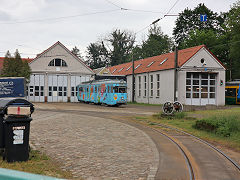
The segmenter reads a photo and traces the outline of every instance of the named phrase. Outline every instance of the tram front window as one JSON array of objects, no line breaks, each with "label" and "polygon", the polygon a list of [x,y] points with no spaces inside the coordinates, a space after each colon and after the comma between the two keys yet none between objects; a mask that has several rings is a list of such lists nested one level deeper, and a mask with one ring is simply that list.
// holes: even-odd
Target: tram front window
[{"label": "tram front window", "polygon": [[126,87],[119,87],[117,86],[112,89],[114,89],[114,93],[126,93]]},{"label": "tram front window", "polygon": [[234,88],[227,88],[225,91],[225,96],[234,97],[236,97],[236,89]]},{"label": "tram front window", "polygon": [[126,88],[124,87],[119,87],[119,93],[126,93]]}]

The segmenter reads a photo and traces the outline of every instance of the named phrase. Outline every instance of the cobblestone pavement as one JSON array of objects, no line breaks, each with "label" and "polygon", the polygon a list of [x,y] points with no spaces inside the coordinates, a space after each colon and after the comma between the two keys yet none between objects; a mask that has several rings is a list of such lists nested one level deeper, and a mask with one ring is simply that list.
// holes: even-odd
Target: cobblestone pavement
[{"label": "cobblestone pavement", "polygon": [[[47,153],[50,156],[59,161],[62,166],[62,169],[70,170],[76,179],[80,178],[97,180],[98,179],[132,179],[153,179],[157,169],[159,160],[158,153],[155,145],[150,138],[143,132],[131,126],[105,118],[94,117],[78,114],[62,112],[41,111],[37,108],[33,115],[33,120],[31,124],[31,128],[30,139],[36,147],[37,149],[41,149]],[[40,104],[41,108],[44,108],[44,104]],[[51,109],[49,103],[47,106]]]}]

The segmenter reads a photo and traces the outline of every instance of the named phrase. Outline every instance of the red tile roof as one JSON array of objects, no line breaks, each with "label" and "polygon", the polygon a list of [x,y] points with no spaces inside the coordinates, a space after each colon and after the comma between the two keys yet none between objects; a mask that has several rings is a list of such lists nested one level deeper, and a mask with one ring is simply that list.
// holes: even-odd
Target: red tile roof
[{"label": "red tile roof", "polygon": [[[164,54],[157,56],[151,57],[144,59],[134,61],[134,67],[136,68],[134,71],[135,75],[140,73],[157,71],[161,70],[172,69],[174,68],[175,57],[175,53],[173,52],[171,53]],[[202,45],[194,47],[193,47],[181,50],[178,51],[178,66],[180,67],[185,63],[202,48],[204,47],[211,53],[205,46],[206,45]],[[127,62],[129,63],[126,63],[114,66],[108,68],[113,75],[127,75],[132,74],[132,62]],[[223,65],[216,57],[215,58]]]},{"label": "red tile roof", "polygon": [[[0,69],[1,71],[3,67],[4,59],[6,57],[0,57]],[[34,59],[26,58],[22,58],[22,61],[27,61],[29,63]]]}]

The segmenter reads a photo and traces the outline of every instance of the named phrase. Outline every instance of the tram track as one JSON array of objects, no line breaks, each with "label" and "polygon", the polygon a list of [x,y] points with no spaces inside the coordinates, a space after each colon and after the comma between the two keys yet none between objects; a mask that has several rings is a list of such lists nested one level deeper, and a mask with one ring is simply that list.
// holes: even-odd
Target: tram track
[{"label": "tram track", "polygon": [[[159,149],[159,145],[161,148],[161,142],[163,142],[163,140],[162,139],[159,143],[158,139],[160,139],[159,136],[161,136],[168,140],[172,144],[171,148],[172,148],[176,147],[175,153],[176,159],[180,159],[182,158],[177,156],[181,155],[185,163],[185,166],[183,164],[179,163],[178,164],[176,160],[171,160],[169,159],[165,161],[165,163],[169,161],[170,162],[174,162],[176,168],[177,166],[188,167],[186,168],[182,168],[178,171],[178,175],[180,179],[184,179],[195,180],[195,176],[193,166],[190,160],[189,155],[190,154],[185,147],[182,146],[177,140],[163,132],[157,129],[137,123],[133,121],[128,121],[122,120],[118,118],[114,117],[108,117],[109,119],[122,123],[132,126],[144,132],[149,135],[149,136],[153,141],[156,144],[159,154],[163,153],[160,147]],[[154,179],[176,179],[176,175],[174,178],[172,175],[169,175],[173,173],[164,173],[161,166],[159,166]],[[54,112],[69,113],[80,114],[89,115],[90,113],[90,112],[86,111],[66,110],[59,110],[53,109],[49,110],[45,109],[41,109],[40,111],[49,111]],[[99,117],[99,113],[94,114],[96,113],[91,112],[91,114],[91,116]],[[101,116],[104,116],[108,113],[101,113]],[[168,163],[168,166],[170,166],[170,163]],[[182,172],[185,170],[186,169],[186,172]],[[179,154],[177,153],[176,153],[178,150]],[[172,157],[168,156],[170,157],[168,158],[174,158]],[[147,178],[150,179],[152,178]]]},{"label": "tram track", "polygon": [[160,130],[155,129],[150,127],[147,127],[154,131],[162,135],[163,136],[165,136],[167,138],[178,147],[179,150],[182,154],[183,155],[188,168],[189,176],[189,180],[195,180],[195,174],[194,172],[192,162],[191,164],[190,159],[187,154],[190,154],[186,152],[187,151],[183,149],[186,149],[182,147],[184,146],[180,145],[180,144],[175,138],[171,137],[165,133],[160,131]]},{"label": "tram track", "polygon": [[[60,110],[56,109],[52,110],[44,109],[39,110],[42,111],[48,111],[79,114],[111,119],[119,122],[124,123],[137,128],[143,131],[150,136],[150,137],[156,145],[160,155],[164,149],[165,144],[162,146],[162,139],[160,142],[159,137],[160,135],[164,137],[169,141],[176,146],[178,150],[185,160],[185,164],[187,168],[187,177],[186,173],[182,172],[182,177],[184,178],[176,178],[178,179],[188,179],[192,180],[203,179],[238,179],[240,176],[240,166],[223,152],[207,142],[201,139],[181,130],[159,123],[154,123],[155,127],[151,127],[140,123],[133,120],[126,120],[127,115],[123,115],[122,113],[117,113],[113,116],[108,112],[99,112],[75,110]],[[169,173],[165,173],[164,167],[159,162],[159,167],[156,174],[155,179],[177,179],[175,178],[165,176]],[[204,162],[208,160],[208,157],[215,156],[211,160],[218,156],[216,154],[217,154],[223,158],[231,164],[232,168],[226,163],[221,159],[217,158],[214,163]],[[203,152],[207,157],[203,157],[203,160],[201,160],[202,156],[198,158],[199,154],[197,154],[196,148],[198,146],[206,151]],[[214,172],[210,172],[212,166],[215,166],[221,170]],[[164,160],[173,164],[177,162],[173,160]],[[216,153],[211,152],[206,147],[209,147],[209,148]],[[174,169],[177,169],[178,165],[174,165]],[[169,153],[165,156],[171,158]],[[203,144],[206,146],[205,148],[199,144]],[[216,173],[221,173],[217,177]],[[232,170],[234,166],[236,171]],[[167,150],[163,153],[168,153]],[[186,169],[182,168],[183,172]],[[163,128],[162,129],[156,128],[157,127]],[[124,118],[118,118],[120,117],[126,117]],[[209,172],[207,171],[209,167]],[[177,157],[176,150],[175,152]],[[187,141],[191,141],[190,143]],[[209,153],[209,155],[205,154]],[[193,147],[190,146],[197,146]]]}]

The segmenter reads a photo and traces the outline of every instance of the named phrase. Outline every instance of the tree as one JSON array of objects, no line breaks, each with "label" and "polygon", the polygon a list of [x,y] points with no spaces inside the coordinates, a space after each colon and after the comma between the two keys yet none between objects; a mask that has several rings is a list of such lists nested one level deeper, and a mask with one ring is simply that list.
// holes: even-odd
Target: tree
[{"label": "tree", "polygon": [[79,49],[75,46],[71,51],[74,55],[81,59],[82,59],[82,57]]},{"label": "tree", "polygon": [[232,61],[231,60],[232,78],[235,79],[239,79],[240,77],[240,70],[239,72],[240,66],[240,50],[239,52],[240,46],[240,6],[240,2],[239,0],[234,4],[233,5],[228,14],[227,23],[228,33],[229,31],[230,37],[230,41],[229,45],[230,49],[230,58]]},{"label": "tree", "polygon": [[110,33],[109,37],[107,38],[105,44],[111,44],[107,47],[109,47],[110,63],[111,67],[112,66],[124,63],[131,61],[131,53],[134,46],[135,40],[135,35],[132,33],[128,31],[122,31],[118,29],[115,29],[114,31]]},{"label": "tree", "polygon": [[229,63],[229,59],[228,56],[229,52],[229,48],[227,46],[223,46],[228,40],[229,37],[226,35],[220,35],[220,36],[217,34],[212,30],[195,30],[190,32],[188,38],[187,38],[179,45],[179,49],[182,49],[200,45],[204,44],[205,45],[212,51],[214,55],[220,59],[226,65],[230,64]]},{"label": "tree", "polygon": [[[193,10],[186,8],[183,12],[179,14],[179,16],[176,21],[176,25],[173,31],[174,38],[176,43],[181,43],[185,39],[189,37],[190,32],[196,30],[196,29],[201,30],[211,30],[216,33],[224,33],[224,26],[223,28],[224,22],[224,14],[219,15],[215,13],[206,7],[204,4],[201,3]],[[202,22],[200,21],[200,17],[201,13],[202,15],[206,14],[207,16],[207,20],[206,22]]]},{"label": "tree", "polygon": [[122,31],[118,29],[114,29],[104,40],[99,41],[95,43],[91,43],[87,48],[87,63],[91,68],[95,68],[102,67],[107,65],[111,65],[112,66],[120,64],[131,61],[131,55],[134,45],[135,41],[135,37],[134,34],[128,31]]},{"label": "tree", "polygon": [[138,59],[150,57],[159,55],[165,53],[169,52],[171,49],[173,44],[172,40],[167,36],[169,35],[164,35],[162,31],[161,32],[161,28],[155,25],[149,29],[148,33],[147,40],[143,41],[141,46],[140,47],[136,46],[133,51],[134,57],[134,58]]},{"label": "tree", "polygon": [[106,48],[105,47],[103,42],[98,42],[96,43],[91,43],[87,48],[87,54],[86,59],[87,57],[87,63],[90,67],[90,68],[94,69],[106,66],[108,64],[109,64],[108,52]]},{"label": "tree", "polygon": [[25,77],[25,78],[27,82],[28,83],[30,79],[31,71],[31,70],[27,62],[23,62],[19,53],[18,50],[16,50],[15,55],[13,58],[8,50],[7,52],[4,59],[3,68],[1,75],[3,77]]}]

